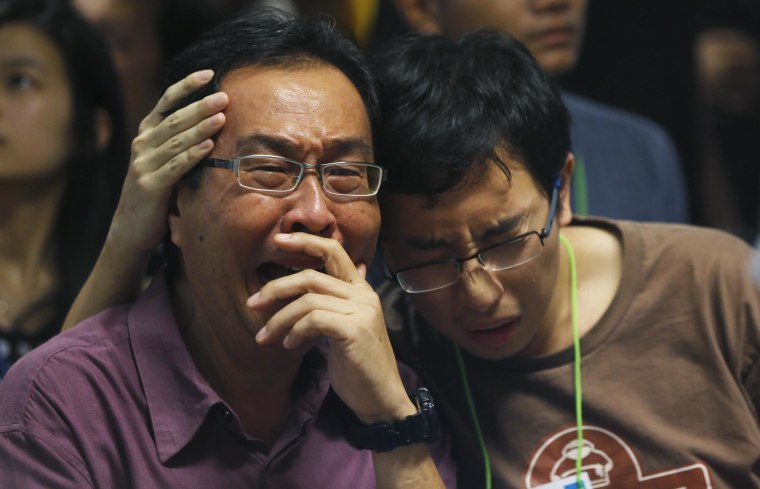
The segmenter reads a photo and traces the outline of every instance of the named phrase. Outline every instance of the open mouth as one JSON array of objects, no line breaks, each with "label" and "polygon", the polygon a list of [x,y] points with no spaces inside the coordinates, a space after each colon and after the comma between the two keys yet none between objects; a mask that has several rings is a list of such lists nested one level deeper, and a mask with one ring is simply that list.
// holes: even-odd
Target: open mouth
[{"label": "open mouth", "polygon": [[324,267],[300,267],[283,265],[271,262],[267,262],[260,265],[257,269],[257,277],[262,286],[273,280],[297,273],[303,270],[311,268],[323,273],[325,273]]}]

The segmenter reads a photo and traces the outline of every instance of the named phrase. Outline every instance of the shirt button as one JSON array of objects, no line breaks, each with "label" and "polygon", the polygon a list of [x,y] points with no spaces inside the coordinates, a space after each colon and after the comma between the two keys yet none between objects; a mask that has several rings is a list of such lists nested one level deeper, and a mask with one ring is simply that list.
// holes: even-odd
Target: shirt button
[{"label": "shirt button", "polygon": [[234,422],[234,416],[230,410],[226,409],[224,409],[222,413],[222,417],[225,422],[230,423],[230,424]]}]

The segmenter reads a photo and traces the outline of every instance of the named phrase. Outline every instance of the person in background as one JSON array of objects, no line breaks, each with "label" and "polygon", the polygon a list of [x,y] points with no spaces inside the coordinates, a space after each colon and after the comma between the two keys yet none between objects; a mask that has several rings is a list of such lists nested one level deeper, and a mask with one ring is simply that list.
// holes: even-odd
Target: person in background
[{"label": "person in background", "polygon": [[[690,222],[686,187],[677,151],[667,133],[650,119],[564,91],[563,99],[572,116],[571,139],[576,162],[572,183],[571,201],[576,213],[645,221]],[[394,0],[400,16],[414,31],[438,33],[454,39],[479,28],[490,27],[507,32],[526,45],[543,69],[553,77],[557,78],[572,70],[577,63],[583,37],[587,0]]]},{"label": "person in background", "polygon": [[701,212],[705,224],[729,231],[751,243],[760,229],[760,159],[760,71],[760,36],[740,27],[714,26],[701,31],[695,41],[699,110],[699,164],[697,173],[698,189],[702,206]]},{"label": "person in background", "polygon": [[137,134],[140,121],[152,109],[159,97],[162,71],[167,62],[183,49],[199,38],[201,34],[221,21],[221,13],[205,0],[71,0],[76,8],[102,31],[109,43],[123,91],[130,139]]},{"label": "person in background", "polygon": [[[172,61],[166,80],[171,84],[133,142],[135,172],[173,174],[173,196],[156,204],[127,199],[145,184],[128,179],[114,226],[142,211],[167,231],[167,267],[133,303],[111,308],[51,340],[16,363],[0,386],[0,473],[7,488],[134,487],[444,488],[457,487],[445,432],[439,433],[433,401],[411,371],[395,362],[376,293],[363,277],[377,243],[379,212],[376,195],[385,177],[383,167],[375,163],[373,151],[379,110],[375,81],[359,48],[325,19],[290,18],[280,13],[256,11],[219,26]],[[177,184],[177,169],[201,162]]]},{"label": "person in background", "polygon": [[677,224],[647,223],[572,216],[569,186],[575,161],[570,149],[569,119],[559,92],[520,43],[496,31],[475,32],[457,41],[438,35],[411,35],[388,46],[378,65],[384,91],[381,136],[376,158],[387,163],[390,177],[380,196],[382,223],[380,246],[392,281],[379,291],[397,356],[415,369],[430,387],[454,435],[453,443],[462,485],[471,488],[531,488],[614,487],[760,488],[760,422],[760,292],[754,285],[748,264],[753,250],[742,239],[720,231]]},{"label": "person in background", "polygon": [[64,318],[96,260],[103,243],[116,205],[128,162],[128,148],[119,86],[104,39],[63,0],[0,0],[0,202],[0,378],[15,360],[59,331]]}]

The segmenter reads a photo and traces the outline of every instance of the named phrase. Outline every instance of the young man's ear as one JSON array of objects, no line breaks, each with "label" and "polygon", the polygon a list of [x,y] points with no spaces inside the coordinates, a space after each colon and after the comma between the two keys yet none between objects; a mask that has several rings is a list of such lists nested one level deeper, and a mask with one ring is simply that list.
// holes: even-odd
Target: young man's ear
[{"label": "young man's ear", "polygon": [[399,15],[413,31],[441,34],[441,26],[439,16],[439,0],[394,0],[395,7]]},{"label": "young man's ear", "polygon": [[571,184],[574,165],[574,156],[572,153],[568,153],[565,164],[561,172],[560,179],[560,187],[559,196],[560,206],[557,215],[557,223],[562,226],[568,225],[572,220],[571,197]]}]

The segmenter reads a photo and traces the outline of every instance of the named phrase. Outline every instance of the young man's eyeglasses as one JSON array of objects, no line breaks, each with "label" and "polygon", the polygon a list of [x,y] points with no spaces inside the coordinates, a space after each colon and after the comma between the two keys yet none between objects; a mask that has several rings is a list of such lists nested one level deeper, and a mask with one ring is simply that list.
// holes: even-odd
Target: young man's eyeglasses
[{"label": "young man's eyeglasses", "polygon": [[294,191],[302,180],[306,170],[312,169],[316,170],[319,181],[325,192],[336,196],[366,197],[376,195],[387,174],[386,170],[378,165],[362,162],[334,162],[315,165],[304,163],[278,156],[268,155],[247,155],[232,159],[206,158],[200,163],[204,166],[227,169],[236,172],[240,186],[263,193],[284,194]]},{"label": "young man's eyeglasses", "polygon": [[489,246],[466,258],[447,259],[400,269],[394,273],[386,268],[389,278],[397,282],[404,291],[411,294],[435,291],[449,286],[457,282],[460,277],[462,262],[477,258],[482,267],[490,271],[499,271],[517,267],[529,262],[539,256],[544,247],[544,241],[550,234],[556,211],[559,185],[557,180],[553,189],[548,216],[544,227],[541,232],[533,230],[499,243]]}]

